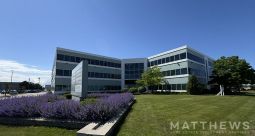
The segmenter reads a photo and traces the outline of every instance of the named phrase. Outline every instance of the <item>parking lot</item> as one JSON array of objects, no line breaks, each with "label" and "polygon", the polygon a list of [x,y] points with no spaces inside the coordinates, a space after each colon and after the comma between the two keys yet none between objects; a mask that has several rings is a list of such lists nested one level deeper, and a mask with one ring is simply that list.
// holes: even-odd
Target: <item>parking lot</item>
[{"label": "parking lot", "polygon": [[[16,97],[29,96],[34,96],[46,94],[48,92],[41,92],[37,93],[28,93],[13,95],[7,94],[7,97]],[[0,100],[2,97],[3,99],[5,95],[4,94],[0,94]]]}]

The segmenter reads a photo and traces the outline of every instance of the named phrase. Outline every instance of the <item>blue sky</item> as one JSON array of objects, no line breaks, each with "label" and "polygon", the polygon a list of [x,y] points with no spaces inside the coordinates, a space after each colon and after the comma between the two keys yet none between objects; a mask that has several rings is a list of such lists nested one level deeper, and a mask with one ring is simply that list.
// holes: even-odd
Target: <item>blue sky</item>
[{"label": "blue sky", "polygon": [[[225,56],[238,55],[245,59],[255,67],[254,55],[255,49],[255,0],[0,0],[0,60],[2,60],[2,65],[13,63],[48,73],[51,69],[53,62],[54,53],[56,47],[61,47],[119,58],[140,57],[146,57],[186,44],[216,59],[221,56]],[[37,76],[35,71],[34,79]]]}]

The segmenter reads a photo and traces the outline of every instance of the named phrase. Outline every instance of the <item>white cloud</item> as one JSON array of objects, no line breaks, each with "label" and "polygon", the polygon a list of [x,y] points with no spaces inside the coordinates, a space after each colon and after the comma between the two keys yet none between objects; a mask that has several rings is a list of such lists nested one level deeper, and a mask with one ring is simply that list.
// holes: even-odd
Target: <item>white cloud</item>
[{"label": "white cloud", "polygon": [[7,60],[1,60],[0,58],[0,81],[3,82],[10,82],[11,80],[11,73],[12,69],[14,71],[13,76],[13,82],[29,81],[29,77],[31,82],[38,83],[39,80],[38,79],[40,76],[40,81],[41,85],[50,84],[51,74],[51,70],[43,70],[35,66],[23,64],[15,61]]}]

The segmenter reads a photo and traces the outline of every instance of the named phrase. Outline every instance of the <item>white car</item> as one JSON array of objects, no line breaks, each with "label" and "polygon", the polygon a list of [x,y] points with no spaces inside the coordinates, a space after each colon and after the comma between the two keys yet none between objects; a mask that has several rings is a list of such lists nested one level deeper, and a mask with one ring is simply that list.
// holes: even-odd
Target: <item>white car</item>
[{"label": "white car", "polygon": [[9,93],[12,95],[14,95],[18,94],[17,90],[11,90]]}]

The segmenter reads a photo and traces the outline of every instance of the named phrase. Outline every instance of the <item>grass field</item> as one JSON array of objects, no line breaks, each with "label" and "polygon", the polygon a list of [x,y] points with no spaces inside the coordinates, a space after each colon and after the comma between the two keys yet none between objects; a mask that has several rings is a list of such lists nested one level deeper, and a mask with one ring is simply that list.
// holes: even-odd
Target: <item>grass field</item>
[{"label": "grass field", "polygon": [[[120,136],[157,136],[180,135],[236,135],[255,135],[255,121],[255,96],[226,96],[222,97],[218,96],[200,96],[178,95],[140,95],[136,96],[137,102],[132,109],[121,128],[118,134]],[[207,131],[202,131],[202,127],[196,127],[196,129],[190,129],[191,131],[186,130],[178,133],[178,130],[174,129],[171,129],[170,124],[171,121],[175,122],[179,121],[181,125],[185,122],[202,121],[210,122],[241,121],[249,121],[249,131],[239,130],[238,131],[232,130],[231,131],[229,126],[225,131],[208,131],[210,129],[204,129]]]},{"label": "grass field", "polygon": [[[158,136],[181,135],[230,135],[255,135],[255,96],[226,96],[222,97],[218,96],[201,96],[179,95],[136,95],[137,102],[133,106],[131,110],[120,129],[117,135],[120,136]],[[241,122],[245,121],[249,121],[249,125],[250,129],[247,131],[241,130],[235,131],[237,130],[231,131],[229,127],[224,131],[206,131],[201,131],[204,130],[200,127],[197,127],[195,130],[178,132],[170,129],[170,121],[177,122],[179,120],[180,124],[186,121],[189,122],[198,121],[217,122],[224,121],[222,122],[229,121],[233,122],[236,121]],[[63,129],[42,127],[9,127],[0,125],[0,135],[3,136],[75,136],[77,131],[73,130],[72,131]]]},{"label": "grass field", "polygon": [[0,136],[76,136],[76,131],[78,130],[69,130],[57,128],[39,127],[32,127],[34,126],[25,127],[7,126],[0,125]]}]

